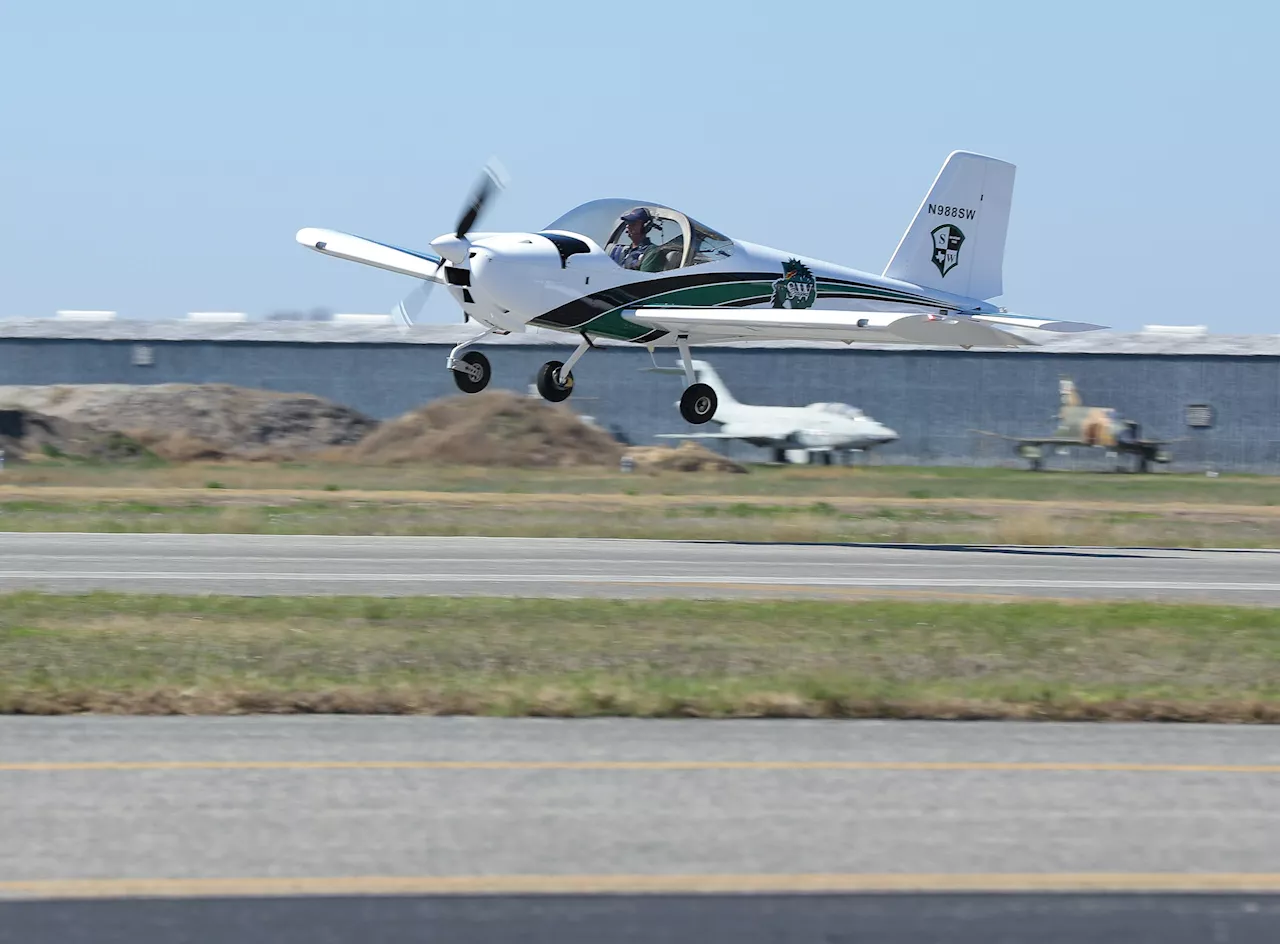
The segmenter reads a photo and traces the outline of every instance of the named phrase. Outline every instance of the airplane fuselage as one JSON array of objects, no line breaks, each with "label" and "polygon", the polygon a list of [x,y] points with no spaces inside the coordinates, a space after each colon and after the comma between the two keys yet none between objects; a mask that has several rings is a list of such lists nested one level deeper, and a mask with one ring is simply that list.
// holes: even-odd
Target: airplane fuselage
[{"label": "airplane fuselage", "polygon": [[[706,306],[740,308],[833,309],[853,307],[870,311],[995,313],[1000,309],[987,302],[923,289],[912,284],[734,239],[731,256],[675,270],[649,273],[620,267],[597,243],[582,235],[561,231],[478,235],[471,240],[469,285],[449,287],[464,312],[475,321],[504,331],[521,331],[530,326],[648,344],[660,344],[665,333],[627,319],[623,311],[641,306]],[[813,287],[786,278],[785,265],[799,260],[812,276]],[[569,239],[581,245],[581,250],[562,255],[564,245]]]},{"label": "airplane fuselage", "polygon": [[721,424],[718,431],[723,435],[739,439],[757,446],[818,451],[827,450],[867,449],[894,441],[898,438],[896,433],[874,420],[864,417],[855,418],[826,412],[816,407],[750,407],[745,410],[740,406],[735,410],[723,410],[730,414]]}]

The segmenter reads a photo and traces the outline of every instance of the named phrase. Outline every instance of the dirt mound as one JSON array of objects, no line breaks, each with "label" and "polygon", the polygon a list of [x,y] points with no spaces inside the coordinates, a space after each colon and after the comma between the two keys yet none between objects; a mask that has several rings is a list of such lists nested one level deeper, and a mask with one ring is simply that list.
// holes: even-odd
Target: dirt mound
[{"label": "dirt mound", "polygon": [[633,447],[626,450],[626,454],[634,460],[636,468],[640,471],[721,472],[746,473],[747,467],[722,456],[693,441],[684,441],[674,448],[666,446]]},{"label": "dirt mound", "polygon": [[504,391],[487,391],[479,394],[448,397],[386,422],[360,442],[332,456],[351,461],[380,465],[436,463],[522,467],[618,466],[624,447],[605,431],[584,421],[568,407]]},{"label": "dirt mound", "polygon": [[72,385],[0,387],[0,409],[7,406],[71,422],[95,431],[122,434],[165,460],[182,461],[223,458],[277,460],[357,442],[378,425],[376,420],[317,396],[243,388],[225,384],[162,384],[158,385]]},{"label": "dirt mound", "polygon": [[147,455],[147,450],[140,443],[119,432],[100,430],[82,423],[21,409],[0,409],[0,445],[5,461],[39,461],[44,459],[65,457],[103,461],[114,461],[138,458]]}]

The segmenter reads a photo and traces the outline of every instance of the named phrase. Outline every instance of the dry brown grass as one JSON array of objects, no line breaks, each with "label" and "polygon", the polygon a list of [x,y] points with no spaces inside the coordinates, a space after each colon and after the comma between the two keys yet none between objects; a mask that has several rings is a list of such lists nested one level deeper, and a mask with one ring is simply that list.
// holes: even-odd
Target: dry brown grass
[{"label": "dry brown grass", "polygon": [[326,452],[324,457],[337,461],[390,466],[409,464],[437,463],[524,468],[594,466],[617,468],[623,447],[605,431],[587,424],[569,408],[505,391],[488,391],[473,396],[446,398],[383,424],[355,445]]},{"label": "dry brown grass", "polygon": [[657,718],[878,719],[979,721],[983,720],[1253,724],[1280,724],[1280,702],[1245,699],[1199,703],[1168,699],[1134,698],[1103,701],[1075,699],[1017,702],[978,698],[905,699],[885,698],[807,698],[793,692],[758,692],[731,704],[719,697],[654,695],[617,683],[586,690],[540,685],[535,692],[501,684],[480,692],[403,688],[375,691],[342,689],[285,691],[259,690],[196,692],[189,689],[165,688],[127,692],[78,691],[17,693],[0,700],[0,712],[16,715],[66,715],[70,714],[151,715],[340,714],[467,716],[485,715],[561,718],[613,716]]}]

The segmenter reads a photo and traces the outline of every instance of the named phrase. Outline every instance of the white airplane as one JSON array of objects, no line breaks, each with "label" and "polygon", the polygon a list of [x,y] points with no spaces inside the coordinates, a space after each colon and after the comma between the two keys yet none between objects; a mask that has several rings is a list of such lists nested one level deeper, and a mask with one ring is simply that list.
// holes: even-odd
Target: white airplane
[{"label": "white airplane", "polygon": [[397,309],[408,324],[410,308],[420,310],[432,282],[446,285],[468,319],[484,327],[481,334],[454,347],[445,362],[460,390],[471,394],[485,388],[493,375],[487,357],[470,347],[487,337],[525,331],[531,326],[580,335],[581,342],[565,362],[547,361],[536,376],[537,391],[553,403],[566,399],[573,390],[572,367],[602,338],[632,342],[649,348],[674,345],[680,353],[688,386],[680,399],[680,413],[690,424],[704,424],[717,414],[718,394],[694,375],[690,350],[694,344],[757,339],[825,340],[946,346],[1022,346],[1057,333],[1096,329],[1100,326],[1013,315],[987,300],[1002,294],[1002,266],[1015,171],[1014,165],[972,152],[955,151],[948,157],[881,276],[728,237],[673,208],[644,200],[602,199],[583,204],[535,232],[470,232],[494,191],[505,184],[501,170],[490,164],[454,231],[431,240],[432,252],[412,250],[326,229],[304,228],[295,235],[300,244],[325,254],[425,280]]},{"label": "white airplane", "polygon": [[[899,438],[896,432],[866,415],[862,410],[844,403],[820,402],[801,407],[745,405],[734,397],[712,366],[705,361],[694,359],[693,368],[697,381],[709,385],[718,398],[718,407],[713,421],[722,427],[716,432],[659,434],[658,438],[681,439],[716,439],[741,440],[756,446],[773,449],[775,461],[783,462],[787,451],[798,450],[823,454],[829,463],[832,453],[868,449],[895,441]],[[683,368],[653,368],[664,373],[683,373]]]}]

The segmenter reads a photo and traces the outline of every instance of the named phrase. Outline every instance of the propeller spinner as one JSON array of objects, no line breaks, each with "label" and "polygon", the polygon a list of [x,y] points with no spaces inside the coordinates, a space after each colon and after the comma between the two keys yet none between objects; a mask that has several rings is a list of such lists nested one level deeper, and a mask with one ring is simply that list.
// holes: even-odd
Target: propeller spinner
[{"label": "propeller spinner", "polygon": [[[454,232],[438,237],[430,243],[431,247],[446,262],[458,267],[467,267],[470,244],[467,235],[476,223],[495,192],[506,187],[508,178],[497,158],[492,158],[484,167],[480,178],[464,208]],[[392,312],[406,328],[411,327],[416,316],[424,307],[435,282],[426,280],[404,298]]]},{"label": "propeller spinner", "polygon": [[467,234],[475,224],[493,193],[505,186],[505,174],[496,160],[491,160],[485,167],[478,185],[474,190],[453,234],[445,234],[432,241],[430,245],[440,256],[455,265],[466,265],[470,244]]}]

